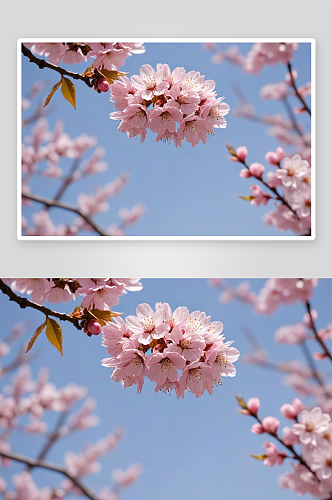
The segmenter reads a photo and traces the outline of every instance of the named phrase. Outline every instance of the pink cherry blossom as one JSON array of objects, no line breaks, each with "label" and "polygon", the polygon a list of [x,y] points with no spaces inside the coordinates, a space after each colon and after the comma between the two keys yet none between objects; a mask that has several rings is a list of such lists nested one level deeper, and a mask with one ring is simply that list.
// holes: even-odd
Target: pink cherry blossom
[{"label": "pink cherry blossom", "polygon": [[260,406],[260,400],[257,398],[250,398],[247,402],[247,407],[251,414],[256,416],[258,412],[258,410]]},{"label": "pink cherry blossom", "polygon": [[271,467],[278,463],[278,465],[282,465],[284,460],[284,458],[288,455],[284,452],[280,452],[274,444],[268,441],[263,444],[263,446],[268,457],[264,460],[264,464]]},{"label": "pink cherry blossom", "polygon": [[317,443],[317,439],[323,434],[330,424],[331,420],[330,414],[323,413],[321,407],[317,407],[309,411],[303,410],[300,416],[299,423],[293,424],[292,429],[293,433],[299,436],[300,442],[304,444],[311,444],[316,447]]},{"label": "pink cherry blossom", "polygon": [[275,434],[279,427],[280,423],[278,419],[274,417],[265,417],[262,422],[263,427],[265,431],[271,433],[271,434]]}]

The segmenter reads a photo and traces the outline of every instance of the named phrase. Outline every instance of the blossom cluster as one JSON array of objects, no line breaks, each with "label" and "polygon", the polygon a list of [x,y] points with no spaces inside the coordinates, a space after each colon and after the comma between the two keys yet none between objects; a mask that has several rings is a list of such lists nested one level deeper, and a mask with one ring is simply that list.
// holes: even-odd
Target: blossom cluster
[{"label": "blossom cluster", "polygon": [[[325,498],[332,492],[332,421],[330,415],[323,412],[320,407],[316,407],[309,411],[304,409],[302,401],[297,398],[290,404],[283,404],[280,409],[281,414],[286,418],[294,422],[291,427],[283,427],[283,437],[278,440],[291,451],[293,455],[288,455],[286,451],[279,451],[276,445],[269,441],[264,443],[265,454],[259,458],[264,460],[264,464],[271,467],[277,463],[281,465],[286,457],[297,459],[298,463],[292,463],[293,471],[285,473],[280,479],[280,485],[285,488],[289,488],[299,495],[308,493],[314,497]],[[251,431],[256,434],[268,433],[275,438],[281,422],[275,417],[269,416],[253,425]],[[253,416],[258,420],[257,413],[260,406],[259,398],[250,398],[241,413]]]},{"label": "blossom cluster", "polygon": [[84,43],[64,43],[23,43],[26,47],[31,49],[32,52],[40,56],[47,57],[49,62],[56,65],[63,63],[68,64],[80,63],[86,61],[90,58],[94,58],[93,63],[94,67],[102,69],[115,70],[124,65],[127,58],[133,54],[141,54],[145,52],[145,48],[142,43],[138,42],[134,43],[130,42]]},{"label": "blossom cluster", "polygon": [[298,43],[270,42],[266,42],[264,43],[254,43],[250,50],[245,56],[240,53],[237,45],[232,46],[226,50],[222,50],[212,43],[205,44],[205,48],[213,52],[212,62],[215,64],[219,64],[225,61],[241,66],[244,73],[258,74],[266,65],[278,65],[280,62],[286,64],[294,58],[294,52],[298,47]]},{"label": "blossom cluster", "polygon": [[254,184],[250,187],[252,195],[249,197],[253,206],[266,205],[272,197],[278,201],[275,202],[276,210],[265,215],[264,219],[266,224],[275,226],[281,231],[290,230],[295,233],[303,235],[310,233],[311,223],[311,168],[308,161],[302,159],[300,155],[295,155],[291,158],[286,157],[285,152],[281,147],[277,147],[276,152],[268,152],[265,156],[266,161],[277,169],[267,172],[267,180],[262,179],[265,168],[261,163],[254,162],[248,166],[246,163],[246,158],[248,151],[246,147],[240,146],[230,159],[243,163],[246,168],[242,169],[239,175],[244,178],[255,178],[272,192],[264,192],[260,185]]},{"label": "blossom cluster", "polygon": [[3,279],[6,284],[10,285],[13,291],[31,296],[31,300],[39,304],[43,304],[46,300],[50,303],[54,303],[67,302],[76,299],[79,295],[83,295],[82,303],[82,307],[93,309],[108,310],[119,303],[119,298],[129,291],[140,291],[143,287],[139,280],[135,278],[50,278],[19,278],[15,279]]},{"label": "blossom cluster", "polygon": [[[136,316],[128,316],[125,321],[121,318],[115,318],[115,322],[107,324],[103,329],[103,343],[111,357],[103,360],[103,366],[113,369],[111,379],[122,382],[124,387],[131,387],[137,384],[137,393],[141,392],[145,376],[156,383],[155,391],[171,392],[174,388],[178,398],[183,397],[187,389],[198,397],[202,396],[205,390],[212,395],[214,383],[219,386],[222,382],[221,376],[235,376],[236,370],[233,364],[239,357],[239,351],[231,345],[233,341],[224,342],[223,326],[220,321],[210,321],[211,317],[200,311],[191,312],[185,307],[178,307],[173,313],[168,303],[157,303],[154,310],[147,304],[141,304],[137,307]],[[178,379],[178,369],[181,373]]]},{"label": "blossom cluster", "polygon": [[118,128],[122,133],[127,133],[128,137],[135,137],[140,135],[142,143],[145,139],[147,127],[157,134],[156,141],[169,142],[173,140],[176,147],[180,146],[185,138],[193,147],[201,141],[206,144],[208,135],[214,135],[214,128],[226,128],[226,122],[224,117],[229,111],[230,107],[223,101],[224,97],[216,98],[215,85],[214,80],[205,80],[205,77],[198,72],[194,71],[187,72],[183,67],[177,67],[172,72],[167,64],[157,64],[156,71],[147,63],[140,68],[140,75],[133,75],[130,79],[124,76],[111,86],[111,100],[118,111],[111,113],[110,118],[121,121]]}]

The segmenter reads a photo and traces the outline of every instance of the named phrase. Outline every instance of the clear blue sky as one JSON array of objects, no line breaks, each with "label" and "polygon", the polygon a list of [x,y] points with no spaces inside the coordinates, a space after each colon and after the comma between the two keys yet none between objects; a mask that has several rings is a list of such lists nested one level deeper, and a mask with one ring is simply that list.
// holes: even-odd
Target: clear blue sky
[{"label": "clear blue sky", "polygon": [[[95,219],[107,228],[112,222],[119,222],[118,210],[123,207],[131,208],[142,201],[146,206],[146,211],[140,221],[128,229],[128,235],[147,236],[174,236],[291,235],[291,231],[283,233],[270,226],[265,226],[262,217],[268,207],[253,207],[249,203],[239,199],[238,195],[249,195],[251,182],[238,176],[240,166],[227,159],[226,142],[234,146],[247,145],[249,152],[248,161],[266,163],[264,157],[267,151],[274,150],[280,144],[274,139],[267,136],[265,127],[235,117],[232,111],[240,105],[231,87],[234,83],[241,88],[259,115],[284,113],[282,103],[271,101],[262,101],[259,96],[260,89],[265,84],[283,80],[286,72],[285,65],[265,67],[259,75],[243,75],[239,66],[234,66],[228,63],[216,66],[211,63],[211,53],[206,51],[201,43],[145,43],[146,53],[128,58],[122,69],[131,75],[139,74],[140,66],[147,63],[155,67],[157,63],[167,63],[172,70],[178,66],[183,66],[187,71],[195,70],[215,81],[218,97],[223,96],[232,109],[227,118],[227,129],[216,129],[215,137],[210,137],[205,145],[201,143],[194,147],[185,142],[180,148],[155,141],[156,136],[149,129],[145,143],[140,144],[138,138],[132,140],[117,130],[117,122],[109,119],[109,114],[115,110],[109,99],[109,93],[99,94],[80,82],[76,83],[77,95],[77,111],[64,99],[58,90],[51,102],[54,110],[48,117],[51,130],[58,118],[65,122],[65,131],[74,137],[84,133],[98,137],[100,145],[106,148],[105,160],[110,168],[104,173],[84,179],[68,190],[64,200],[75,204],[79,192],[91,193],[94,185],[104,185],[125,171],[131,171],[131,180],[124,190],[110,201],[111,207],[109,212],[100,215]],[[23,95],[27,94],[33,82],[46,79],[48,83],[43,98],[58,80],[58,74],[47,69],[40,70],[23,56]],[[298,84],[302,85],[310,81],[310,44],[301,44],[295,54],[293,66],[299,73]],[[57,190],[58,180],[37,178],[31,184],[33,193],[52,197]],[[64,214],[63,210],[53,208],[49,213],[55,223],[63,222],[64,215],[72,222],[76,214]],[[83,72],[88,63],[68,67],[71,71]],[[251,44],[240,44],[241,53],[245,54],[249,51]],[[32,208],[23,210],[28,218],[37,205],[33,204]],[[306,117],[300,116],[298,121],[308,123]],[[223,44],[223,48],[227,48],[232,44]]]},{"label": "clear blue sky", "polygon": [[[295,393],[283,384],[278,374],[260,369],[243,363],[243,356],[251,350],[241,331],[244,326],[249,327],[269,353],[272,361],[303,359],[296,347],[275,345],[273,338],[275,330],[281,326],[302,321],[304,305],[283,306],[271,317],[253,315],[249,307],[236,303],[221,305],[217,299],[217,290],[210,287],[206,279],[143,279],[143,291],[128,294],[121,299],[118,309],[126,316],[134,314],[138,303],[147,302],[152,306],[159,301],[169,302],[173,310],[180,305],[186,305],[191,312],[198,309],[223,322],[226,340],[235,340],[234,346],[240,350],[242,357],[236,364],[238,372],[236,378],[224,378],[223,386],[215,389],[213,396],[205,395],[198,400],[188,392],[183,400],[177,400],[174,394],[167,396],[162,393],[154,394],[154,384],[147,380],[140,395],[136,395],[135,389],[126,389],[109,379],[111,373],[99,362],[107,355],[99,337],[89,338],[69,325],[64,323],[64,358],[48,342],[45,336],[39,338],[35,347],[38,357],[30,364],[35,378],[41,366],[48,366],[52,381],[59,387],[74,382],[87,387],[90,395],[98,401],[96,412],[101,418],[100,426],[81,433],[73,434],[69,439],[57,444],[48,457],[51,461],[62,463],[64,452],[69,449],[78,452],[85,442],[94,442],[118,426],[126,426],[126,436],[116,449],[103,461],[102,472],[88,477],[85,482],[97,490],[104,485],[113,483],[110,474],[115,467],[125,468],[139,461],[144,467],[143,474],[137,483],[123,494],[123,500],[140,499],[148,500],[223,499],[290,500],[295,496],[290,490],[280,491],[276,477],[288,469],[289,464],[269,468],[249,457],[249,453],[258,454],[263,453],[262,444],[266,439],[250,432],[252,420],[237,413],[234,394],[239,394],[246,398],[258,397],[262,400],[261,416],[275,415],[281,419],[281,427],[288,425],[278,411],[282,404],[293,400]],[[2,321],[1,338],[5,337],[13,322],[26,319],[31,321],[31,330],[25,334],[23,341],[27,342],[33,331],[42,321],[42,314],[31,309],[23,310],[0,295],[0,308]],[[331,322],[332,280],[322,279],[315,291],[312,306],[320,313],[316,324],[320,329]],[[12,443],[13,450],[36,457],[43,443],[40,437],[17,434]],[[56,475],[35,470],[33,474],[38,485],[58,484]],[[256,292],[264,285],[265,279],[248,280]],[[76,304],[72,302],[60,305],[58,311],[71,312]],[[16,465],[9,469],[2,468],[2,473],[8,480],[9,472],[21,470],[21,466]],[[227,280],[233,286],[242,280]],[[322,369],[328,369],[328,365],[321,364]]]}]

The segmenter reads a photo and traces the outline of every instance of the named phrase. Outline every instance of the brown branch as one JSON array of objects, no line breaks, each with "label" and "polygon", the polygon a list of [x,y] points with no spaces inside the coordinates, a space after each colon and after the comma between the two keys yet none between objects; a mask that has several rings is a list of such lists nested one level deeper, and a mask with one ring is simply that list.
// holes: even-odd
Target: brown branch
[{"label": "brown branch", "polygon": [[[55,200],[55,202],[60,201],[64,193],[70,185],[74,180],[74,174],[76,170],[77,170],[79,166],[80,158],[76,158],[78,159],[75,159],[68,174],[63,180],[62,184],[53,199],[53,203]],[[48,205],[48,206],[45,207],[46,212],[47,211],[52,207]]]},{"label": "brown branch", "polygon": [[287,65],[290,76],[291,82],[296,95],[299,99],[303,105],[304,108],[309,114],[311,117],[311,111],[305,102],[303,98],[297,89],[295,81],[293,77],[292,70],[290,62],[288,62]]},{"label": "brown branch", "polygon": [[93,228],[95,232],[102,236],[107,236],[102,227],[97,224],[93,221],[92,221],[90,217],[83,213],[79,208],[74,205],[69,204],[64,202],[52,200],[37,195],[29,194],[22,194],[22,198],[24,198],[41,203],[49,207],[56,207],[64,209],[73,212],[77,214],[85,220],[87,224],[88,224]]},{"label": "brown branch", "polygon": [[[271,187],[264,181],[262,177],[258,177],[252,176],[252,177],[260,182],[268,189],[276,195],[278,200],[282,202],[289,210],[293,212],[293,214],[298,218],[296,219],[300,220],[299,216],[297,214],[290,206],[283,196],[280,195],[276,188]],[[238,161],[244,165],[247,169],[249,171],[250,171],[250,167],[246,164],[245,160],[242,160],[238,158]]]},{"label": "brown branch", "polygon": [[332,361],[332,356],[327,347],[323,341],[318,334],[311,312],[311,306],[308,300],[305,303],[307,311],[309,315],[311,327],[312,330],[316,339],[319,343],[323,349],[324,352],[327,357]]},{"label": "brown branch", "polygon": [[[60,430],[66,419],[68,411],[63,411],[59,416],[59,418],[53,431],[49,436],[46,442],[38,455],[37,459],[35,460],[40,461],[44,459],[55,442],[59,439],[60,435]],[[29,472],[34,466],[30,464],[28,464],[26,470]]]},{"label": "brown branch", "polygon": [[75,477],[71,475],[65,467],[42,460],[38,460],[34,459],[18,454],[11,452],[5,452],[0,450],[0,456],[14,460],[28,465],[31,467],[38,467],[57,472],[67,477],[75,486],[81,490],[83,494],[91,500],[98,500],[98,498],[93,491],[84,485],[80,480]]},{"label": "brown branch", "polygon": [[309,367],[312,373],[312,378],[318,382],[324,393],[327,398],[331,398],[332,394],[328,392],[326,388],[323,380],[321,377],[309,350],[305,342],[305,341],[300,344],[307,361]]},{"label": "brown branch", "polygon": [[289,103],[287,99],[287,97],[286,97],[282,100],[288,113],[290,119],[293,125],[293,128],[298,134],[301,138],[305,146],[310,147],[311,145],[307,142],[299,125],[296,119],[292,108]]},{"label": "brown branch", "polygon": [[51,69],[57,72],[62,76],[66,75],[76,80],[80,80],[84,82],[88,86],[91,88],[93,87],[93,84],[91,83],[89,78],[77,73],[72,72],[50,63],[33,55],[31,51],[26,47],[22,43],[22,51],[23,55],[27,57],[31,62],[36,64],[40,69],[47,68]]},{"label": "brown branch", "polygon": [[[286,448],[293,453],[293,458],[297,459],[300,463],[304,466],[314,475],[318,482],[320,482],[315,472],[311,470],[309,466],[305,461],[301,455],[297,453],[292,445],[286,445],[283,441],[277,434],[277,432],[273,433],[265,430],[264,432],[272,436],[273,437],[281,444]],[[261,419],[255,414],[250,412],[250,411],[247,407],[246,409],[251,417],[252,416],[262,427],[263,425]],[[238,401],[240,400],[237,397]]]},{"label": "brown branch", "polygon": [[60,313],[52,310],[46,307],[29,300],[29,299],[21,297],[15,293],[13,291],[9,286],[4,283],[2,279],[0,279],[0,289],[2,293],[8,296],[10,301],[16,302],[22,309],[28,307],[32,308],[41,312],[47,316],[52,316],[57,318],[62,321],[69,321],[79,330],[83,329],[82,328],[79,323],[78,319],[72,317],[64,313]]}]

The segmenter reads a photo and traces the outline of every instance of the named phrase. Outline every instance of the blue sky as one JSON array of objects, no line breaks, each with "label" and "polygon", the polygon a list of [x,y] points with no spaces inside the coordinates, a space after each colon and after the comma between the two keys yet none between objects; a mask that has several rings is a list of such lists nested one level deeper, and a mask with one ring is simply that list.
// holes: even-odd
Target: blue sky
[{"label": "blue sky", "polygon": [[[287,489],[281,493],[276,478],[289,468],[289,464],[269,468],[247,455],[263,453],[262,443],[267,439],[250,433],[253,420],[238,413],[234,393],[245,397],[260,397],[262,404],[260,416],[280,416],[281,428],[289,423],[279,414],[280,405],[293,400],[295,393],[283,384],[278,374],[245,364],[242,358],[251,350],[242,332],[248,326],[269,354],[272,361],[302,359],[302,354],[296,347],[275,345],[273,338],[274,332],[281,326],[302,321],[304,306],[299,303],[294,306],[283,306],[271,317],[253,315],[250,308],[235,302],[224,306],[217,301],[218,292],[204,279],[143,279],[143,291],[130,293],[121,298],[117,309],[126,316],[134,314],[138,303],[146,302],[153,306],[157,301],[168,302],[173,309],[181,305],[187,306],[190,311],[200,310],[223,322],[225,338],[234,341],[242,356],[237,363],[237,377],[224,379],[222,387],[216,388],[211,396],[205,395],[197,400],[190,392],[179,402],[174,395],[154,394],[154,383],[147,381],[140,396],[134,389],[124,389],[121,385],[110,380],[110,372],[99,363],[106,355],[100,337],[89,338],[68,324],[63,324],[64,342],[64,358],[48,342],[45,335],[39,338],[34,348],[38,355],[30,365],[35,378],[41,366],[48,366],[51,380],[60,388],[72,381],[89,389],[89,395],[97,400],[96,412],[100,417],[101,423],[98,427],[74,435],[55,446],[47,459],[61,464],[66,450],[80,451],[86,442],[94,442],[119,426],[126,427],[126,436],[118,446],[103,462],[102,472],[88,477],[86,483],[97,490],[108,484],[112,484],[111,471],[117,467],[126,468],[131,464],[139,462],[144,466],[143,474],[136,484],[122,495],[123,500],[137,499],[153,500],[219,498],[241,500],[245,497],[260,500],[291,500],[295,495]],[[23,310],[0,295],[0,308],[2,320],[1,338],[5,338],[12,324],[24,320],[31,320],[31,327],[22,340],[27,342],[35,328],[44,320],[42,314],[31,309]],[[315,291],[312,305],[318,312],[318,329],[331,323],[332,280],[322,279]],[[20,453],[37,456],[43,441],[40,437],[17,434],[12,441],[12,449]],[[33,474],[38,485],[59,484],[57,475],[35,469]],[[250,282],[254,291],[261,289],[266,280],[253,278]],[[77,303],[59,304],[58,311],[71,312]],[[6,480],[10,476],[9,472],[21,470],[21,466],[16,465],[9,469],[1,469]],[[226,280],[232,286],[237,285],[241,280]],[[321,368],[331,371],[326,362]],[[8,384],[8,376],[2,383]]]},{"label": "blue sky", "polygon": [[[205,145],[201,143],[194,147],[185,142],[181,148],[155,141],[155,134],[149,130],[145,142],[141,145],[138,138],[132,140],[117,130],[117,122],[109,119],[109,114],[115,110],[107,93],[99,94],[80,82],[76,83],[77,97],[77,111],[64,99],[58,90],[51,102],[54,111],[48,116],[51,131],[57,119],[64,120],[65,131],[74,137],[84,133],[96,136],[106,151],[105,160],[110,167],[106,172],[84,179],[68,190],[63,200],[75,204],[78,192],[91,193],[95,186],[105,184],[125,171],[131,172],[131,179],[123,191],[111,199],[109,212],[98,215],[95,220],[107,228],[112,222],[120,222],[118,210],[123,207],[131,208],[138,203],[144,203],[147,209],[141,220],[129,228],[127,234],[135,236],[254,236],[291,235],[289,231],[284,233],[264,224],[262,217],[269,207],[253,207],[249,203],[239,199],[239,195],[249,195],[251,182],[238,176],[240,166],[227,159],[228,154],[225,143],[235,146],[246,145],[249,151],[248,163],[260,162],[268,166],[264,158],[267,151],[274,150],[279,145],[274,138],[267,136],[264,125],[247,122],[234,116],[233,112],[240,104],[231,86],[237,84],[259,115],[284,113],[283,104],[273,101],[262,101],[259,96],[260,89],[265,84],[283,80],[286,72],[285,65],[265,67],[259,75],[243,75],[240,68],[227,63],[216,66],[211,63],[211,53],[206,51],[201,43],[145,43],[146,53],[129,57],[122,69],[131,75],[138,74],[142,64],[168,63],[172,70],[178,66],[183,66],[187,71],[195,70],[215,81],[218,97],[223,96],[232,109],[227,118],[227,129],[216,129],[215,137],[210,137]],[[58,80],[58,75],[50,70],[41,70],[22,56],[23,95],[27,94],[35,80],[48,80],[43,98]],[[299,74],[297,82],[299,86],[310,81],[310,44],[300,44],[292,64]],[[33,193],[51,197],[56,193],[58,180],[37,177],[31,184]],[[50,212],[53,221],[57,224],[66,220],[73,221],[77,215],[64,213],[61,209],[52,208]],[[24,213],[28,220],[32,212],[41,209],[36,203],[29,209],[24,208]],[[71,71],[83,72],[88,63],[68,67]],[[241,53],[245,54],[249,51],[251,44],[239,44]],[[307,117],[297,115],[300,122],[308,124]],[[225,49],[232,45],[228,43],[219,46]],[[26,127],[24,136],[30,131]]]}]

